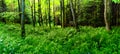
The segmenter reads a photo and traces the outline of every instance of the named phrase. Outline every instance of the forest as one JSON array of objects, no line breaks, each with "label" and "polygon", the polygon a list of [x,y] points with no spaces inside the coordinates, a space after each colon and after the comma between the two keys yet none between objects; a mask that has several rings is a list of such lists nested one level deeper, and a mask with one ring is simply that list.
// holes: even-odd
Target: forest
[{"label": "forest", "polygon": [[120,54],[120,8],[120,0],[0,0],[0,54]]}]

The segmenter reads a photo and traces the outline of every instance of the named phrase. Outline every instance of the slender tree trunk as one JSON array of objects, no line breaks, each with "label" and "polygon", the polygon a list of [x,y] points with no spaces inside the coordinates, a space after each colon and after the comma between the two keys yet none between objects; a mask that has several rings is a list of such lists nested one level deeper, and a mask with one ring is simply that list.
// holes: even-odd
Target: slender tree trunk
[{"label": "slender tree trunk", "polygon": [[78,2],[78,15],[82,12],[80,10],[81,0],[78,0],[77,4]]},{"label": "slender tree trunk", "polygon": [[22,5],[20,6],[22,6],[21,11],[22,12],[21,17],[21,28],[22,32],[21,30],[21,36],[24,37],[25,35],[25,19],[24,15],[25,11],[25,0],[21,0],[22,4],[21,2]]},{"label": "slender tree trunk", "polygon": [[38,18],[39,18],[38,22],[40,26],[43,24],[41,11],[41,0],[38,0]]},{"label": "slender tree trunk", "polygon": [[55,25],[55,2],[54,4],[55,0],[53,0],[53,13],[54,23],[54,27]]},{"label": "slender tree trunk", "polygon": [[106,28],[107,31],[109,31],[111,27],[110,26],[111,13],[111,9],[110,4],[111,6],[111,0],[104,0],[104,17]]},{"label": "slender tree trunk", "polygon": [[34,5],[33,3],[34,9],[34,13],[33,16],[34,14],[33,19],[33,25],[35,28],[36,20],[36,15],[35,4],[35,0],[33,1]]},{"label": "slender tree trunk", "polygon": [[48,4],[49,2],[49,10],[48,14],[49,26],[51,29],[51,21],[50,12],[51,14],[50,9],[50,0],[49,0]]},{"label": "slender tree trunk", "polygon": [[65,15],[64,4],[64,0],[60,0],[60,4],[61,10],[61,27],[64,27],[65,25],[64,21],[65,23],[65,17],[64,13]]},{"label": "slender tree trunk", "polygon": [[63,27],[65,27],[66,23],[65,12],[65,7],[64,0],[62,1],[63,5],[63,8],[62,6],[63,12],[63,21],[62,19],[63,23]]},{"label": "slender tree trunk", "polygon": [[47,8],[46,6],[45,9],[45,23],[46,27],[48,24],[48,20],[46,19],[48,19]]},{"label": "slender tree trunk", "polygon": [[70,0],[70,6],[72,14],[74,24],[76,28],[77,28],[75,16],[75,12],[73,8],[72,0]]},{"label": "slender tree trunk", "polygon": [[39,21],[41,21],[40,16],[41,16],[40,13],[40,1],[42,0],[38,0],[38,20],[39,26],[41,26],[41,22]]},{"label": "slender tree trunk", "polygon": [[[21,8],[20,4],[21,4],[20,0],[18,0],[18,4],[19,16],[20,21],[21,19]],[[21,25],[21,22],[20,23]]]},{"label": "slender tree trunk", "polygon": [[60,11],[61,17],[60,15],[61,19],[61,27],[63,27],[63,20],[62,22],[63,17],[62,16],[63,16],[62,12],[63,8],[62,10],[63,3],[62,5],[62,0],[60,0],[60,6],[61,10]]},{"label": "slender tree trunk", "polygon": [[34,13],[33,9],[33,5],[32,3],[31,10],[31,14],[33,25],[34,27]]}]

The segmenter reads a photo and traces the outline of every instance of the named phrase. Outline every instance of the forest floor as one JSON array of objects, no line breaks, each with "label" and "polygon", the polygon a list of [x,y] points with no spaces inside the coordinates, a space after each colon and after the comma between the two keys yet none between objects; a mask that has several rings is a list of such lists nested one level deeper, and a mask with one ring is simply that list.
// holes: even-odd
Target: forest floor
[{"label": "forest floor", "polygon": [[33,28],[33,26],[31,25],[26,25],[26,38],[24,39],[21,38],[20,33],[20,25],[18,24],[6,24],[0,23],[0,54],[120,54],[120,28],[118,27],[113,27],[113,29],[109,32],[106,31],[104,27],[92,28],[94,27],[86,26],[82,26],[78,29],[80,29],[80,32],[78,32],[73,28],[60,28],[56,27],[49,29],[51,28],[45,27],[38,27],[40,26]]}]

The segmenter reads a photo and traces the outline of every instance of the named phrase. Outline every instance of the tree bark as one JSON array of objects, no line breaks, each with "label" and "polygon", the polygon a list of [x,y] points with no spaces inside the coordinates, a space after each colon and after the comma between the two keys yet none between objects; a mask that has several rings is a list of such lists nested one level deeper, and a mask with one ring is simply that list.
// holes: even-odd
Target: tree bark
[{"label": "tree bark", "polygon": [[34,9],[33,12],[34,10],[33,19],[33,25],[35,28],[36,20],[36,15],[35,4],[35,0],[33,2]]},{"label": "tree bark", "polygon": [[51,14],[50,7],[50,0],[49,0],[48,4],[49,2],[49,10],[48,14],[49,26],[51,29],[51,21],[50,12]]},{"label": "tree bark", "polygon": [[70,6],[72,14],[74,25],[76,28],[77,28],[75,16],[75,12],[73,8],[72,0],[70,0]]},{"label": "tree bark", "polygon": [[40,27],[43,23],[42,20],[41,8],[41,0],[38,0],[38,19],[39,17],[38,22]]},{"label": "tree bark", "polygon": [[53,13],[54,23],[54,27],[56,25],[55,22],[55,0],[53,0]]},{"label": "tree bark", "polygon": [[[21,5],[19,4],[21,4],[20,0],[18,0],[18,4],[19,16],[20,21],[21,20]],[[20,22],[20,23],[21,23],[22,22]]]},{"label": "tree bark", "polygon": [[60,5],[61,9],[60,14],[61,12],[61,27],[65,27],[65,23],[66,25],[65,21],[66,23],[65,18],[65,9],[64,4],[64,0],[60,0]]},{"label": "tree bark", "polygon": [[62,15],[63,17],[62,10],[62,0],[60,0],[60,10],[61,8],[60,12],[61,22],[61,27],[63,27],[63,23],[62,18],[63,20]]},{"label": "tree bark", "polygon": [[21,36],[24,37],[25,35],[25,19],[24,15],[25,11],[25,0],[21,0],[22,4],[21,7],[22,5],[21,12],[22,12],[21,17],[21,28],[22,32],[21,30]]},{"label": "tree bark", "polygon": [[104,0],[104,17],[106,28],[107,31],[110,31],[111,26],[110,25],[111,13],[111,0]]}]

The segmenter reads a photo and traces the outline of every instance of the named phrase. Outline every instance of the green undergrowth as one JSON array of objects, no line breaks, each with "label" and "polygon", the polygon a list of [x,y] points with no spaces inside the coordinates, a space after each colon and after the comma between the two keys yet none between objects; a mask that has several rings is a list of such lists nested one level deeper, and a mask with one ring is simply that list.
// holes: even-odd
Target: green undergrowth
[{"label": "green undergrowth", "polygon": [[16,24],[4,24],[0,23],[0,54],[120,54],[120,28],[118,27],[113,27],[111,31],[109,32],[106,31],[104,27],[92,28],[94,27],[87,26],[83,26],[79,27],[80,31],[81,32],[77,32],[74,28],[64,28],[52,27],[51,29],[48,27],[35,27],[35,28],[31,25],[26,25],[26,38],[24,39],[21,38],[20,29],[20,25]]}]

